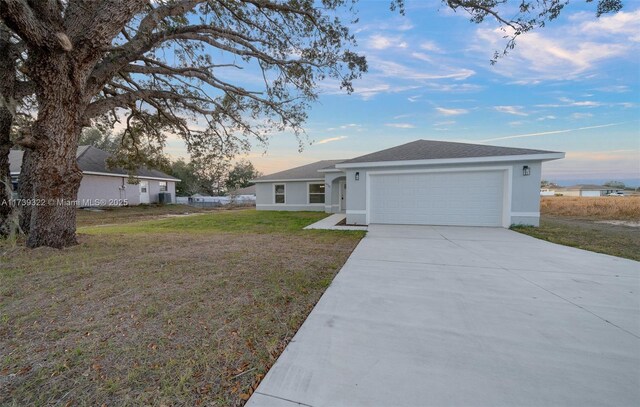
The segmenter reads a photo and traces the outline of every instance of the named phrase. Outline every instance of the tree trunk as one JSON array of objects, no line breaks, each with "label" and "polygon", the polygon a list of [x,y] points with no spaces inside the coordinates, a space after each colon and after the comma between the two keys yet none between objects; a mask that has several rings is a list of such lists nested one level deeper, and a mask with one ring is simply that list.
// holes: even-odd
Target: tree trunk
[{"label": "tree trunk", "polygon": [[15,219],[15,207],[10,202],[12,195],[9,161],[8,155],[12,145],[10,136],[15,112],[15,85],[16,81],[15,70],[15,56],[9,41],[9,32],[0,26],[0,237],[5,237],[10,235],[16,230]]},{"label": "tree trunk", "polygon": [[61,248],[77,244],[76,233],[76,199],[82,176],[76,160],[77,145],[81,130],[81,116],[83,105],[83,97],[77,76],[78,72],[72,59],[63,54],[50,54],[42,56],[32,55],[30,68],[39,83],[37,96],[38,106],[38,117],[31,128],[31,134],[24,144],[31,148],[23,165],[27,167],[25,172],[27,185],[32,193],[33,204],[30,208],[27,246],[31,248],[42,246]]},{"label": "tree trunk", "polygon": [[[32,179],[32,171],[31,149],[24,149],[23,158],[20,173],[18,187],[18,196],[22,199],[32,199],[34,195]],[[29,235],[31,215],[32,206],[20,206],[20,214],[19,223],[22,233]]]},{"label": "tree trunk", "polygon": [[11,146],[10,134],[13,117],[12,113],[5,106],[0,106],[0,237],[6,237],[10,235],[17,225],[14,224],[13,217],[14,206],[10,202],[12,195],[9,161],[8,157]]}]

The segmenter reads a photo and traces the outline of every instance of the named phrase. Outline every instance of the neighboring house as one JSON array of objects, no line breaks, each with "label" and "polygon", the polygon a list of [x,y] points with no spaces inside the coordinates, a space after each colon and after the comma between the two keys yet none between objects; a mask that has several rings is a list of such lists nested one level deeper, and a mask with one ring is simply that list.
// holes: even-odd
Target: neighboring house
[{"label": "neighboring house", "polygon": [[[159,202],[163,198],[165,203],[174,202],[175,192],[175,184],[181,180],[157,170],[144,168],[138,169],[135,177],[139,184],[130,184],[126,170],[118,168],[108,168],[106,161],[111,154],[92,146],[79,146],[76,155],[78,165],[82,171],[83,175],[78,193],[78,205],[82,207],[95,206],[121,206],[125,198],[128,205],[155,203]],[[22,162],[23,151],[17,150],[11,150],[9,156],[12,181],[16,190]]]},{"label": "neighboring house", "polygon": [[559,152],[424,140],[413,142],[348,160],[333,160],[321,161],[255,179],[257,210],[307,210],[346,214],[348,224],[366,225],[372,223],[478,226],[497,226],[508,227],[512,224],[539,225],[541,162],[563,158],[565,153]]},{"label": "neighboring house", "polygon": [[543,196],[555,196],[556,192],[555,190],[547,189],[541,189],[540,191],[540,195]]},{"label": "neighboring house", "polygon": [[610,187],[606,186],[590,184],[580,184],[578,185],[572,186],[564,188],[561,192],[565,196],[593,197],[605,196],[612,193],[620,193],[624,190]]}]

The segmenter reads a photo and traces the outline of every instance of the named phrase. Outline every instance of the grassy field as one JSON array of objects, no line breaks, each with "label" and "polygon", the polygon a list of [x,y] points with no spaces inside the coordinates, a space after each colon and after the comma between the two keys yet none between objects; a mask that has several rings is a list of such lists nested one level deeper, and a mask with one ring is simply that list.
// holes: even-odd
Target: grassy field
[{"label": "grassy field", "polygon": [[512,228],[516,231],[556,243],[592,251],[640,261],[640,203],[640,197],[608,197],[592,198],[570,197],[546,197],[541,200],[541,219],[539,228],[516,226]]},{"label": "grassy field", "polygon": [[543,197],[541,200],[541,214],[544,215],[577,218],[591,220],[623,220],[640,221],[640,196],[630,196],[626,197]]},{"label": "grassy field", "polygon": [[[79,213],[81,245],[63,250],[42,248],[34,250],[5,245],[0,250],[0,405],[206,405],[241,406],[292,337],[362,236],[363,232],[331,231],[304,231],[300,229],[326,215],[321,213],[297,212],[216,211],[197,215],[167,218],[185,208],[168,207],[169,214],[158,208],[128,208],[105,212]],[[155,219],[132,223],[132,219],[151,219]]]}]

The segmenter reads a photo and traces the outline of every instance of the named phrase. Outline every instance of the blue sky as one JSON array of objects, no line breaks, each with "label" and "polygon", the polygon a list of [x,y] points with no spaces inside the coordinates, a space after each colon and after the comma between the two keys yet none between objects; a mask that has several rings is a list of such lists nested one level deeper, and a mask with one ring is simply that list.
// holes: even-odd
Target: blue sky
[{"label": "blue sky", "polygon": [[[614,179],[640,185],[640,1],[627,1],[622,12],[596,19],[595,4],[571,3],[559,18],[540,30],[521,36],[515,49],[493,66],[489,62],[494,50],[504,49],[505,41],[495,23],[472,24],[466,15],[441,8],[438,1],[408,2],[406,16],[389,11],[388,1],[364,1],[359,4],[359,24],[352,26],[359,44],[358,51],[368,56],[369,72],[355,84],[355,92],[348,96],[331,81],[321,83],[321,96],[310,110],[306,130],[308,141],[303,151],[298,153],[298,141],[288,132],[272,134],[267,152],[257,147],[248,157],[264,174],[323,159],[353,157],[418,139],[444,140],[563,151],[568,158],[544,164],[543,177],[566,184]],[[179,142],[169,141],[167,151],[176,157],[185,153]]]}]

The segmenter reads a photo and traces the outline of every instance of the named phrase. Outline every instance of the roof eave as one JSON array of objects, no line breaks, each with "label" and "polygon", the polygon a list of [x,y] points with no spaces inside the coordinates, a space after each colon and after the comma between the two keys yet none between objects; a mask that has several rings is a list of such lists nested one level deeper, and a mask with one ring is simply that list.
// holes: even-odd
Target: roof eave
[{"label": "roof eave", "polygon": [[289,179],[285,178],[279,179],[267,179],[269,180],[254,179],[250,180],[250,182],[255,183],[262,183],[283,182],[293,182],[314,181],[324,181],[324,177],[319,177],[317,178],[293,178]]},{"label": "roof eave", "polygon": [[382,161],[360,162],[335,164],[337,169],[361,168],[376,167],[407,166],[429,165],[452,164],[482,163],[485,162],[503,162],[526,161],[547,161],[565,158],[565,153],[561,152],[544,153],[520,155],[489,156],[485,157],[452,158],[442,159],[406,160]]},{"label": "roof eave", "polygon": [[318,172],[323,173],[340,173],[345,171],[335,168],[329,168],[327,169],[322,169],[318,170]]}]

